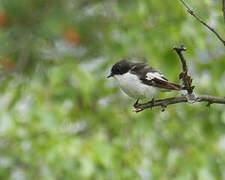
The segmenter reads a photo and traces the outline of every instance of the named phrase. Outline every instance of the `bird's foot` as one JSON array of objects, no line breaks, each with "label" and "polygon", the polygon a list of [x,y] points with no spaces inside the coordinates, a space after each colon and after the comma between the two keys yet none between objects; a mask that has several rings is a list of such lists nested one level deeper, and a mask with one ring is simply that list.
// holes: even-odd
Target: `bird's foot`
[{"label": "bird's foot", "polygon": [[153,97],[151,101],[148,102],[152,104],[152,108],[154,106],[155,102],[154,98]]},{"label": "bird's foot", "polygon": [[134,108],[137,108],[139,104],[138,101],[139,103],[139,99],[137,99],[135,103],[133,105]]}]

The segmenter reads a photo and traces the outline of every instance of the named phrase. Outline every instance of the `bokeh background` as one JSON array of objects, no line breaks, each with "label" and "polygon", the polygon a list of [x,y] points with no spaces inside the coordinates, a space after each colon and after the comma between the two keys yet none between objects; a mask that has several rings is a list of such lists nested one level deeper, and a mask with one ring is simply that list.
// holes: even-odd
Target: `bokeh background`
[{"label": "bokeh background", "polygon": [[[196,93],[207,94],[225,97],[225,49],[223,45],[214,35],[187,13],[180,1],[132,0],[0,0],[0,179],[24,180],[37,179],[51,180],[55,179],[100,180],[171,180],[206,180],[225,179],[225,106],[214,104],[209,108],[204,103],[191,105],[187,104],[179,104],[168,107],[165,112],[161,112],[159,108],[149,109],[137,114],[131,111],[134,101],[121,92],[113,80],[106,79],[112,64],[123,58],[130,57],[136,57],[141,60],[145,59],[172,81],[179,83],[178,76],[181,70],[181,66],[176,54],[171,50],[173,46],[184,44],[188,49],[185,55],[193,79]],[[219,0],[206,0],[196,1],[186,0],[196,13],[225,37],[225,27],[221,9],[223,3]],[[170,97],[177,94],[165,93],[160,97]]]}]

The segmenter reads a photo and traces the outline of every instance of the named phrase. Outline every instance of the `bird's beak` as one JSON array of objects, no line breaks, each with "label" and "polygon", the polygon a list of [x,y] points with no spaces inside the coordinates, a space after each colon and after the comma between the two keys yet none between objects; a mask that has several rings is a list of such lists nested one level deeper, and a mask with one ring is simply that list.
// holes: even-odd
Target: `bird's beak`
[{"label": "bird's beak", "polygon": [[110,75],[106,77],[109,78],[113,76],[113,74],[110,74]]}]

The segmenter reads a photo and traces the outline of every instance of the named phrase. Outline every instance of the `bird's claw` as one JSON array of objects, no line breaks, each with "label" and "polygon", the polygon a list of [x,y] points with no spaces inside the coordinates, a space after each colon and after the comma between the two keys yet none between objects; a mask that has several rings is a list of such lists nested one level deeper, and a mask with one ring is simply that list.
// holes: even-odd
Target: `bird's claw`
[{"label": "bird's claw", "polygon": [[155,102],[154,98],[153,97],[151,101],[148,102],[152,104],[152,108],[154,106]]},{"label": "bird's claw", "polygon": [[136,109],[138,107],[139,103],[138,104],[139,100],[138,98],[135,103],[134,102],[133,107]]}]

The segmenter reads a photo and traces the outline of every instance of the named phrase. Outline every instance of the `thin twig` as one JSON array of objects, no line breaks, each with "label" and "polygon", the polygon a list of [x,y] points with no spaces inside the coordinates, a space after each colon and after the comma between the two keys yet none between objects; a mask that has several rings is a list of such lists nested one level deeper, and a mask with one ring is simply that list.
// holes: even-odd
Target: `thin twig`
[{"label": "thin twig", "polygon": [[[145,109],[148,108],[150,108],[158,106],[164,107],[170,105],[180,103],[188,102],[187,98],[184,96],[181,96],[177,97],[167,98],[165,99],[155,100],[154,103],[151,101],[147,103],[143,104],[140,104],[136,107],[135,112],[140,112]],[[215,97],[216,96],[202,95],[198,95],[196,98],[196,102],[208,102],[208,104],[212,104],[214,103],[221,104],[225,104],[225,98]]]},{"label": "thin twig", "polygon": [[184,57],[182,52],[187,50],[187,48],[183,45],[179,46],[181,47],[174,47],[173,49],[175,50],[179,57],[181,61],[182,65],[183,71],[180,75],[180,79],[182,79],[184,85],[186,90],[187,90],[188,94],[192,94],[193,90],[192,84],[192,80],[190,76],[188,74],[188,70],[185,58]]},{"label": "thin twig", "polygon": [[225,21],[225,0],[222,0],[222,10],[224,18],[224,23]]},{"label": "thin twig", "polygon": [[187,72],[188,71],[186,61],[182,53],[182,51],[186,51],[187,50],[185,46],[184,48],[184,45],[179,46],[181,47],[174,47],[173,50],[175,50],[178,54],[181,60],[182,64],[183,72]]},{"label": "thin twig", "polygon": [[[225,40],[221,37],[219,33],[214,30],[214,28],[213,28],[203,21],[200,17],[196,15],[194,11],[190,9],[190,7],[182,0],[179,1],[184,5],[184,7],[188,10],[186,11],[190,14],[201,23],[216,35],[217,37],[223,44],[225,47]],[[225,0],[223,0],[223,6],[224,18],[225,16],[225,7],[224,3],[225,4],[224,2]]]}]

